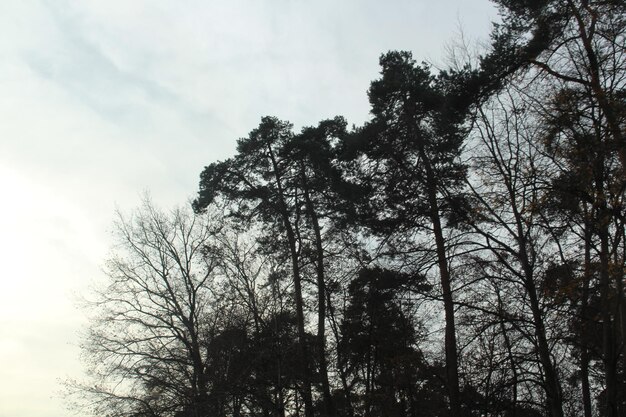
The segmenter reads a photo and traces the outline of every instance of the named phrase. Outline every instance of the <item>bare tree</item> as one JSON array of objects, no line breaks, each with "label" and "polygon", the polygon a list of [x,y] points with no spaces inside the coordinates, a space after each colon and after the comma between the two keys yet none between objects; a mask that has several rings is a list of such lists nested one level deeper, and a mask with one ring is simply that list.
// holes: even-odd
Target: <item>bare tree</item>
[{"label": "bare tree", "polygon": [[[537,357],[530,359],[538,365],[529,371],[540,376],[532,378],[545,394],[545,411],[552,417],[563,417],[563,403],[561,381],[555,357],[554,341],[557,336],[549,324],[549,318],[557,314],[542,294],[542,280],[558,246],[552,235],[544,230],[537,208],[541,205],[545,188],[543,182],[550,178],[549,165],[538,149],[539,128],[517,96],[510,92],[505,92],[488,104],[480,108],[475,130],[478,138],[477,151],[474,156],[473,181],[468,182],[474,201],[477,221],[471,224],[479,237],[475,243],[481,254],[479,264],[484,277],[493,277],[497,297],[489,301],[485,308],[491,310],[498,320],[493,320],[491,324],[502,328],[502,315],[528,341],[521,346],[531,346]],[[476,294],[492,292],[475,285]],[[502,312],[502,297],[506,297],[507,311]],[[498,329],[503,338],[508,333]],[[514,366],[511,354],[507,360]]]},{"label": "bare tree", "polygon": [[220,301],[213,290],[216,283],[217,256],[208,249],[218,226],[207,215],[197,216],[188,209],[179,208],[167,213],[157,210],[147,197],[141,207],[128,217],[118,212],[114,228],[117,243],[104,268],[109,281],[97,292],[95,300],[87,303],[93,314],[91,325],[82,348],[94,383],[73,385],[82,395],[88,410],[98,416],[145,416],[204,415],[210,405],[210,389],[207,377],[207,344],[225,310],[218,308]]}]

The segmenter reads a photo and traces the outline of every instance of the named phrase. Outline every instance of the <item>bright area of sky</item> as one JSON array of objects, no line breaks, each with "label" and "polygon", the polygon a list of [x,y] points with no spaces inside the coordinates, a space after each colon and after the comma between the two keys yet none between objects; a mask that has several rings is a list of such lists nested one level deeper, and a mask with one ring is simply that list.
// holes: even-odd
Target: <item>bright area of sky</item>
[{"label": "bright area of sky", "polygon": [[442,63],[446,46],[458,39],[460,27],[469,39],[486,40],[496,11],[487,0],[398,0],[385,3],[377,0],[241,0],[233,1],[98,0],[0,1],[0,190],[2,197],[0,216],[0,417],[69,417],[59,396],[61,379],[81,376],[78,335],[86,322],[75,301],[91,281],[102,276],[101,268],[110,244],[110,226],[116,205],[126,212],[139,204],[141,193],[149,189],[156,204],[166,207],[183,204],[196,193],[199,174],[205,164],[233,155],[236,140],[255,128],[263,115],[274,115],[299,127],[341,114],[351,123],[362,124],[368,117],[367,87],[378,74],[378,55],[392,49],[412,50],[416,59]]}]

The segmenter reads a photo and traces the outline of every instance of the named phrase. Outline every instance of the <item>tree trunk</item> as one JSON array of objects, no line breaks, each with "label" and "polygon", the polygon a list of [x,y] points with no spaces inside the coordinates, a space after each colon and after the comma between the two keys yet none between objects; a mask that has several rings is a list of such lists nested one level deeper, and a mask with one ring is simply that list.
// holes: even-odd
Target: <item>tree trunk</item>
[{"label": "tree trunk", "polygon": [[519,253],[520,262],[522,266],[524,277],[524,286],[529,298],[532,316],[532,320],[537,340],[537,345],[539,357],[544,373],[544,386],[546,394],[547,407],[552,417],[563,417],[562,400],[561,390],[558,376],[550,355],[549,345],[547,339],[543,317],[540,307],[534,275],[527,250],[527,245],[520,215],[515,207],[513,207],[517,225]]},{"label": "tree trunk", "polygon": [[539,357],[544,373],[544,380],[547,404],[548,409],[551,417],[563,417],[561,390],[556,371],[550,356],[550,352],[545,330],[543,319],[540,308],[535,283],[527,279],[526,283],[532,315],[535,332]]},{"label": "tree trunk", "polygon": [[499,289],[496,286],[496,293],[498,304],[499,324],[504,340],[512,375],[512,380],[511,384],[513,392],[512,393],[512,407],[507,417],[516,417],[517,413],[518,393],[518,376],[517,367],[513,353],[512,345],[505,325],[504,312],[504,307]]},{"label": "tree trunk", "polygon": [[449,270],[444,237],[441,222],[437,197],[437,193],[436,178],[429,161],[423,148],[420,146],[420,155],[426,171],[427,181],[427,191],[430,208],[430,217],[433,227],[433,232],[435,237],[436,249],[445,314],[445,344],[446,366],[446,376],[448,393],[450,404],[450,415],[453,417],[461,416],[461,404],[458,371],[458,356],[456,342],[456,338],[454,305],[451,286],[451,278]]},{"label": "tree trunk", "polygon": [[322,385],[322,390],[325,412],[327,417],[335,417],[335,412],[331,394],[327,368],[326,353],[325,325],[326,317],[326,294],[325,277],[324,258],[321,231],[316,211],[310,196],[304,167],[301,167],[301,174],[306,205],[307,209],[313,228],[315,237],[316,259],[316,270],[318,290],[318,325],[317,342],[319,354],[319,368]]},{"label": "tree trunk", "polygon": [[580,361],[580,366],[583,403],[584,417],[592,417],[592,408],[589,379],[589,362],[590,360],[587,345],[588,334],[587,336],[588,318],[588,309],[589,288],[591,277],[591,232],[588,224],[585,224],[585,253],[583,285],[581,297],[581,309],[580,318],[581,322],[580,345],[581,354]]},{"label": "tree trunk", "polygon": [[295,234],[289,218],[289,214],[286,206],[281,177],[278,170],[278,165],[274,156],[272,149],[268,146],[269,153],[273,167],[279,198],[281,215],[287,236],[293,272],[297,324],[299,341],[298,346],[298,354],[300,361],[303,383],[303,388],[302,392],[306,417],[313,417],[313,410],[309,359],[304,322],[303,301],[302,292],[300,268]]},{"label": "tree trunk", "polygon": [[[601,302],[602,332],[603,330],[603,361],[605,369],[605,404],[607,417],[618,417],[619,415],[617,400],[617,377],[616,373],[617,369],[615,346],[615,336],[613,330],[613,322],[611,313],[610,276],[609,247],[607,226],[601,224],[599,233],[600,243],[600,268]],[[602,217],[599,222],[604,223]]]}]

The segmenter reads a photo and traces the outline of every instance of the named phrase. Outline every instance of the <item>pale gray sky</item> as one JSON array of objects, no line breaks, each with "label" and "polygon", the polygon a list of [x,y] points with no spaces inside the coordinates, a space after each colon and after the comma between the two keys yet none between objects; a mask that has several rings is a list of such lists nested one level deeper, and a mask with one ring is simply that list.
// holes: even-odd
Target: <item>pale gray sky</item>
[{"label": "pale gray sky", "polygon": [[102,274],[100,269],[110,243],[109,231],[115,205],[127,210],[138,205],[142,191],[150,190],[155,203],[165,206],[182,204],[195,194],[202,166],[233,154],[236,139],[256,127],[264,114],[292,121],[299,128],[339,114],[359,125],[368,117],[367,87],[378,74],[378,56],[391,49],[411,50],[417,60],[443,61],[444,47],[458,37],[459,24],[470,39],[485,41],[496,12],[487,0],[402,0],[383,2],[376,0],[238,0],[234,1],[96,0],[0,0],[0,187],[3,197],[0,213],[0,417],[69,417],[59,396],[61,379],[81,376],[77,335],[85,322],[73,299]]}]

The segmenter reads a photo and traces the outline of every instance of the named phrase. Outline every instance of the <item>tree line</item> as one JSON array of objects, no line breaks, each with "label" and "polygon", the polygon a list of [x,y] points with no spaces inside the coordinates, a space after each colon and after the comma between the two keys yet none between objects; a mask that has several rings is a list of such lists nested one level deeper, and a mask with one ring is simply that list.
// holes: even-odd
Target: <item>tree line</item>
[{"label": "tree line", "polygon": [[505,417],[626,416],[626,303],[623,286],[626,258],[626,222],[624,204],[626,185],[626,4],[617,0],[497,0],[502,22],[494,26],[488,51],[474,60],[441,71],[415,61],[409,52],[391,51],[380,56],[380,74],[368,90],[371,118],[363,126],[350,126],[339,116],[295,132],[290,122],[267,116],[244,138],[239,139],[235,156],[209,165],[201,172],[199,192],[191,207],[162,212],[147,200],[130,218],[120,213],[115,227],[119,243],[105,267],[109,280],[89,306],[93,316],[83,348],[93,382],[68,384],[86,410],[98,416],[276,416],[335,417],[500,416]]}]

